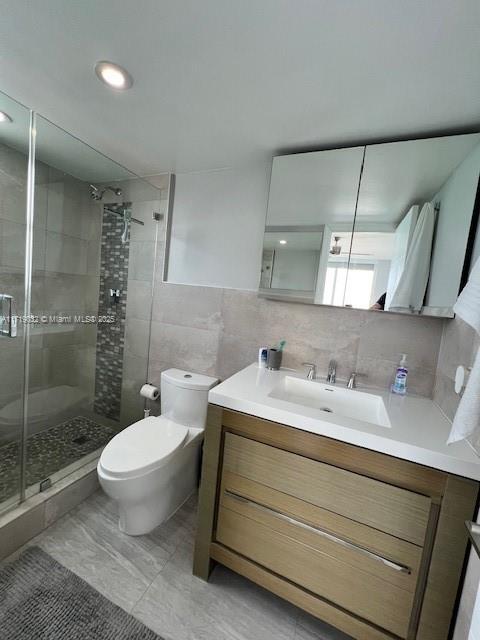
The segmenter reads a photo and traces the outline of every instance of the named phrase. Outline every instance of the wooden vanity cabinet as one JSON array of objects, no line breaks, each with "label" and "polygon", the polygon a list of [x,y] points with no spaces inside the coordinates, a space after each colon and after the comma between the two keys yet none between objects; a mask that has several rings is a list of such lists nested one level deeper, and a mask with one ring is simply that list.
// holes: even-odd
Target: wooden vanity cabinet
[{"label": "wooden vanity cabinet", "polygon": [[479,483],[413,463],[251,416],[209,405],[200,491],[199,519],[194,562],[194,574],[207,580],[214,562],[219,562],[359,640],[385,640],[395,638],[410,640],[442,640],[448,637],[467,547],[467,534],[463,522],[474,515]]}]

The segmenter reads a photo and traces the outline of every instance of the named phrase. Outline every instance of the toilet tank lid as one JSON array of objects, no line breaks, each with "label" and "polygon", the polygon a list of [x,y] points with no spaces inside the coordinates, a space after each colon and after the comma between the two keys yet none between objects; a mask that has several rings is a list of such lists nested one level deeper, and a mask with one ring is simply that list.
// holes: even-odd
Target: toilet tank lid
[{"label": "toilet tank lid", "polygon": [[218,383],[218,379],[212,377],[183,370],[172,368],[162,372],[161,375],[162,379],[178,387],[196,390],[209,390]]}]

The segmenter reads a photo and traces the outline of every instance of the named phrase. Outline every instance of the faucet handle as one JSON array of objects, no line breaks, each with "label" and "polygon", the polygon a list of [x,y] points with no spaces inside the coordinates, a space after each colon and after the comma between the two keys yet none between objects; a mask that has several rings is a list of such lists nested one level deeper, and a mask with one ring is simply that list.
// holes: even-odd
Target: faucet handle
[{"label": "faucet handle", "polygon": [[368,375],[364,373],[360,373],[355,371],[350,374],[349,382],[348,380],[347,387],[348,389],[352,389],[356,388],[356,382],[357,378],[362,377],[368,377]]},{"label": "faucet handle", "polygon": [[307,373],[307,379],[311,379],[309,380],[315,379],[316,375],[316,364],[307,362],[302,363],[303,367],[304,366],[310,367]]}]

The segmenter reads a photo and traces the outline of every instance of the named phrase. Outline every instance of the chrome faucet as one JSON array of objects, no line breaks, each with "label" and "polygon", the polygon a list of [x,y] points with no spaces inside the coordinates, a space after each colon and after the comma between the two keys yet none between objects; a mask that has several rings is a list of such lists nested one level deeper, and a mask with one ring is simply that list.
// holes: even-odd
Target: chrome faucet
[{"label": "chrome faucet", "polygon": [[328,368],[327,377],[326,379],[327,383],[335,384],[336,380],[336,370],[337,364],[336,362],[333,358],[329,363]]},{"label": "chrome faucet", "polygon": [[360,377],[367,377],[367,374],[364,374],[356,372],[352,372],[348,381],[347,386],[348,389],[355,389],[357,385],[357,378]]},{"label": "chrome faucet", "polygon": [[356,386],[356,376],[357,376],[356,372],[352,372],[348,381],[347,386],[348,389],[354,389]]},{"label": "chrome faucet", "polygon": [[317,369],[315,364],[306,362],[302,365],[309,367],[309,369],[307,373],[307,379],[310,380],[315,380],[316,378]]}]

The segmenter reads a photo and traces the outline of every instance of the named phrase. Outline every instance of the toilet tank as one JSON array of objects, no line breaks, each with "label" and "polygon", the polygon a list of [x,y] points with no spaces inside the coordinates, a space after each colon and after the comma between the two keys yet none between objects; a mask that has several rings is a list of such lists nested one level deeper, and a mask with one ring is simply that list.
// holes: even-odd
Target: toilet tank
[{"label": "toilet tank", "polygon": [[205,428],[208,402],[208,391],[219,382],[215,378],[178,369],[169,369],[161,373],[161,410],[162,416],[188,427]]}]

